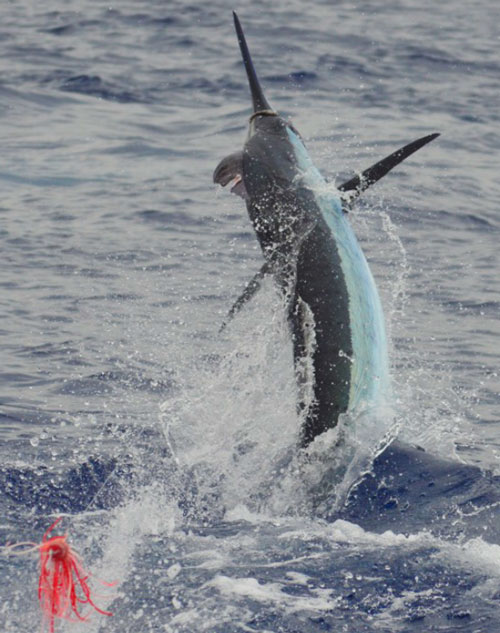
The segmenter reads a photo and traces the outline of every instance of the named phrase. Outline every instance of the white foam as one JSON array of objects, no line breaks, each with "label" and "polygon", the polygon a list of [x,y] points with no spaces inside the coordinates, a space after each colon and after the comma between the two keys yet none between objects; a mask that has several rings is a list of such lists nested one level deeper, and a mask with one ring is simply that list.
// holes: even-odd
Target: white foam
[{"label": "white foam", "polygon": [[332,591],[320,588],[311,589],[309,596],[292,595],[283,591],[286,584],[282,584],[273,582],[261,583],[255,578],[236,578],[223,575],[218,575],[206,585],[216,588],[222,594],[247,599],[266,604],[272,604],[289,613],[304,611],[327,611],[333,609],[338,605],[340,598],[334,596]]},{"label": "white foam", "polygon": [[[101,609],[108,610],[115,599],[122,605],[127,601],[120,587],[126,581],[132,570],[131,564],[136,548],[146,536],[173,535],[179,518],[179,511],[176,507],[165,504],[163,492],[161,486],[153,485],[140,491],[138,495],[124,505],[117,508],[111,513],[109,523],[100,539],[104,556],[92,568],[92,577],[108,582],[116,583],[116,585],[104,591],[97,580],[92,584],[99,587],[96,602]],[[90,633],[99,630],[105,617],[93,612],[88,621],[71,623],[75,631]],[[95,528],[93,532],[98,539],[99,528]]]}]

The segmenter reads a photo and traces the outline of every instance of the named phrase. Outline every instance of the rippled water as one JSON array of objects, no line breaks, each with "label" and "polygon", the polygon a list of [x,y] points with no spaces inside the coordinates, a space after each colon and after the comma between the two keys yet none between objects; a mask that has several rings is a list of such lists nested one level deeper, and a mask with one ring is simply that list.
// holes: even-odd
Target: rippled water
[{"label": "rippled water", "polygon": [[[114,618],[94,616],[85,624],[60,623],[57,630],[114,631],[343,631],[347,632],[498,631],[500,535],[497,525],[500,492],[498,235],[500,116],[499,5],[491,0],[470,4],[406,0],[390,3],[256,3],[239,11],[266,94],[274,107],[292,117],[318,167],[332,180],[342,179],[417,137],[439,130],[441,137],[410,159],[368,193],[350,216],[381,290],[390,336],[395,389],[393,430],[403,442],[424,447],[428,452],[400,450],[378,457],[371,473],[349,494],[337,476],[347,456],[336,453],[326,440],[306,459],[295,454],[297,424],[290,346],[280,303],[270,282],[221,337],[216,331],[228,308],[262,261],[242,201],[211,185],[212,172],[219,159],[242,146],[251,103],[230,16],[233,6],[221,0],[207,4],[126,0],[115,6],[96,1],[30,3],[22,0],[0,8],[2,154],[0,223],[1,253],[0,479],[1,541],[37,540],[56,515],[65,515],[64,526],[96,575],[121,584],[98,603],[113,608]],[[0,556],[1,626],[6,633],[31,631],[39,626],[35,562]]]}]

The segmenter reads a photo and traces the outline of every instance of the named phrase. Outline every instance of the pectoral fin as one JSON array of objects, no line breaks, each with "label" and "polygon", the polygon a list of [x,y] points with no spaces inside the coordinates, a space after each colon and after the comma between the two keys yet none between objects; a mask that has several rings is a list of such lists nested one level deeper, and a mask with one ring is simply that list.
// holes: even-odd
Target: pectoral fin
[{"label": "pectoral fin", "polygon": [[260,289],[262,280],[271,270],[271,265],[269,262],[265,262],[261,268],[247,284],[243,292],[233,305],[227,314],[226,319],[222,324],[219,330],[219,333],[223,331],[226,326],[241,309],[257,292]]},{"label": "pectoral fin", "polygon": [[243,152],[239,151],[229,155],[222,159],[214,171],[213,178],[214,183],[217,183],[224,187],[229,183],[233,181],[231,192],[245,199],[247,198],[247,194],[243,180],[243,167],[242,169]]},{"label": "pectoral fin", "polygon": [[345,194],[342,198],[344,203],[344,208],[350,206],[354,200],[358,198],[361,193],[384,176],[396,166],[416,151],[439,136],[438,132],[419,139],[408,144],[370,167],[355,177],[337,187],[339,191]]}]

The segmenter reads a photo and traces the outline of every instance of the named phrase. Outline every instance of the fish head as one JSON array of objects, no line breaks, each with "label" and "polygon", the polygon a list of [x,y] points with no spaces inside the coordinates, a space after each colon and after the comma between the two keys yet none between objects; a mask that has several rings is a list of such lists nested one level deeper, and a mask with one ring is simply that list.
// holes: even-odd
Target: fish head
[{"label": "fish head", "polygon": [[242,27],[237,15],[233,13],[236,32],[249,84],[253,108],[253,112],[250,117],[247,138],[243,152],[242,176],[247,194],[251,197],[261,197],[263,192],[277,184],[281,187],[292,184],[296,174],[296,153],[294,149],[294,143],[302,143],[300,135],[288,119],[283,117],[271,107],[264,93],[256,72],[248,47]]}]

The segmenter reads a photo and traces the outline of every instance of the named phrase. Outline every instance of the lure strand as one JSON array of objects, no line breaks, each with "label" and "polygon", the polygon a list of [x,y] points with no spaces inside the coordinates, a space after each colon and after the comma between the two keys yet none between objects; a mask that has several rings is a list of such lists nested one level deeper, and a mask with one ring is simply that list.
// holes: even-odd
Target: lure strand
[{"label": "lure strand", "polygon": [[[63,520],[60,516],[47,528],[42,537],[42,542],[38,544],[26,541],[13,544],[9,543],[0,548],[0,553],[16,556],[22,556],[38,551],[40,556],[40,566],[38,588],[37,594],[45,624],[49,633],[55,633],[55,627],[56,619],[63,619],[73,622],[88,620],[89,616],[81,613],[80,609],[87,605],[100,614],[107,616],[113,616],[112,612],[104,610],[97,606],[92,598],[91,590],[89,583],[91,575],[83,567],[81,556],[69,546],[67,533],[61,536],[50,536],[54,529]],[[104,586],[111,587],[117,584],[116,582],[109,583],[96,578]]]},{"label": "lure strand", "polygon": [[[93,602],[88,581],[91,575],[82,567],[81,558],[69,545],[67,541],[67,533],[63,536],[49,536],[62,519],[58,518],[44,533],[41,545],[37,546],[40,551],[40,570],[38,596],[43,615],[48,621],[49,633],[54,633],[56,618],[72,621],[86,621],[89,617],[80,613],[79,608],[83,605],[89,604],[94,610],[103,615],[112,616],[111,612],[101,609]],[[104,583],[103,584],[110,586],[116,583]],[[79,590],[81,595],[76,594]]]}]

